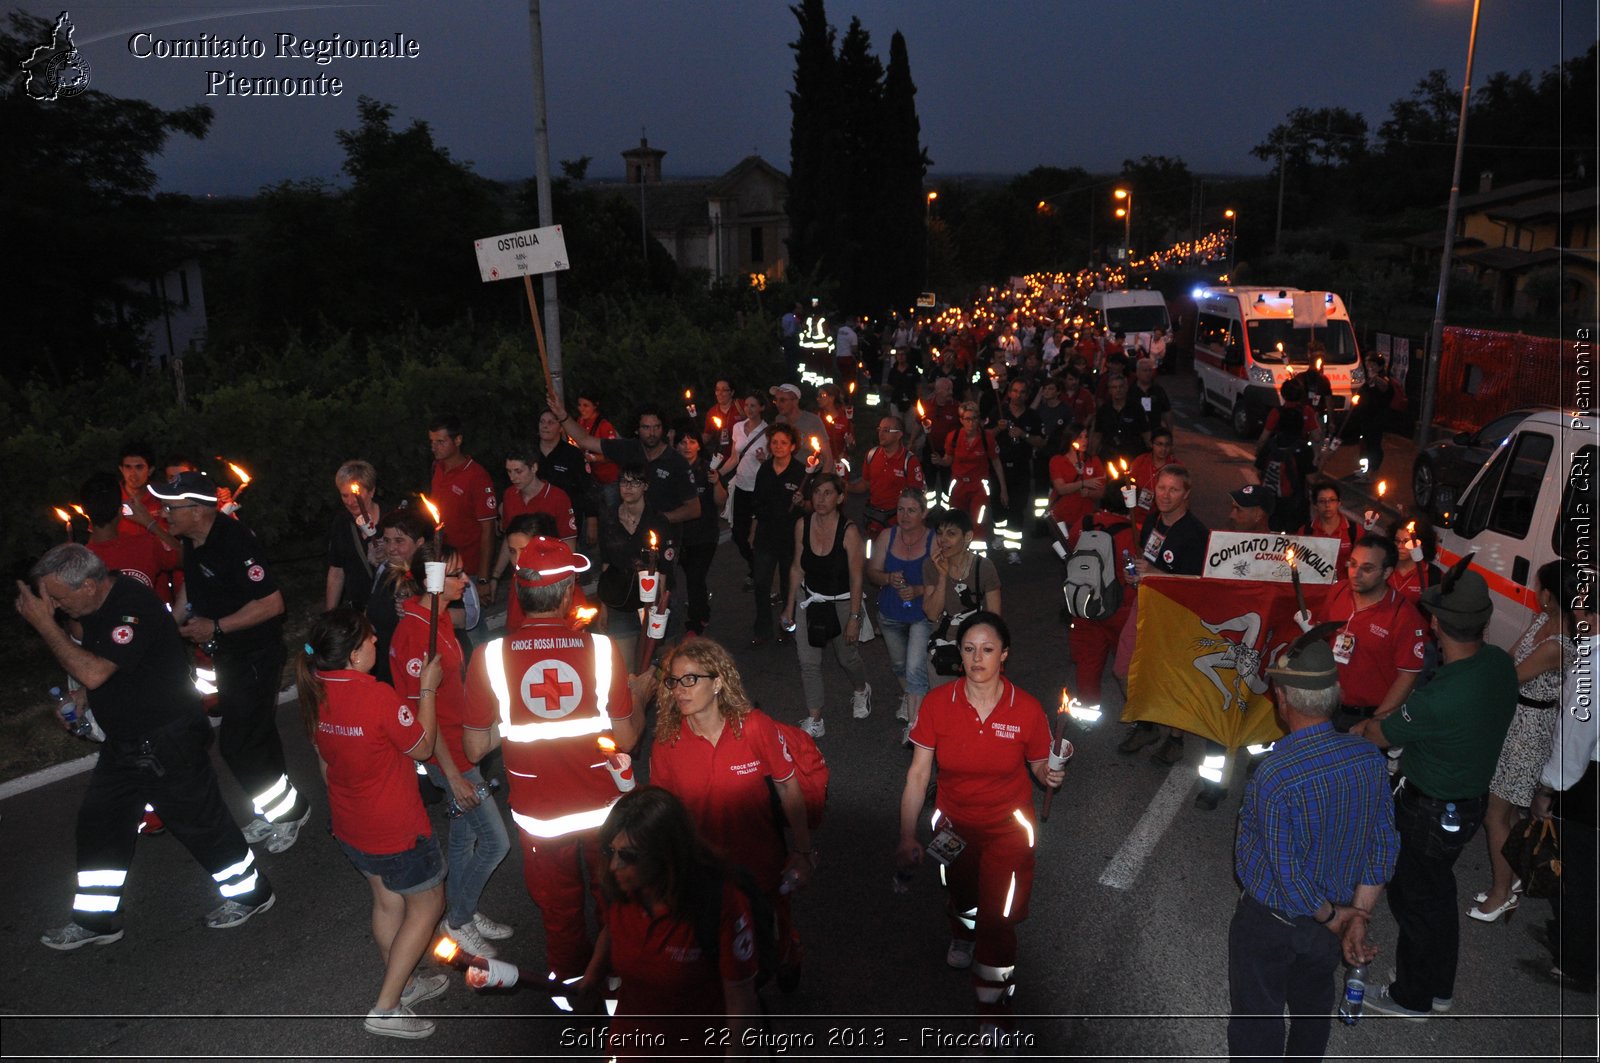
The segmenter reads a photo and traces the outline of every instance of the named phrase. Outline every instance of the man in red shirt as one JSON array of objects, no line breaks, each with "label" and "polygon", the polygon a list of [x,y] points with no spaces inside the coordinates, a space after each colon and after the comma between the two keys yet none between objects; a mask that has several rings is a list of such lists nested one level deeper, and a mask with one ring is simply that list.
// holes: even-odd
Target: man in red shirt
[{"label": "man in red shirt", "polygon": [[[147,530],[140,528],[130,534],[122,534],[121,525],[137,522],[124,519],[121,512],[122,497],[118,479],[110,473],[96,473],[80,489],[82,505],[92,527],[87,547],[105,563],[108,569],[132,577],[151,589],[170,607],[172,599],[171,574],[180,561],[174,539],[152,518]],[[142,505],[135,510],[139,517],[148,517]]]},{"label": "man in red shirt", "polygon": [[921,490],[926,486],[920,461],[904,445],[904,426],[898,418],[886,416],[881,418],[877,429],[878,445],[870,450],[863,463],[861,479],[848,486],[850,493],[867,493],[866,515],[869,538],[877,535],[894,519],[901,491],[909,487]]},{"label": "man in red shirt", "polygon": [[960,408],[954,397],[954,383],[951,378],[942,376],[934,379],[931,405],[926,411],[926,416],[922,422],[926,437],[926,459],[929,466],[928,473],[930,485],[943,494],[948,491],[950,475],[942,459],[947,457],[945,448],[950,435],[960,427]]},{"label": "man in red shirt", "polygon": [[[1383,719],[1400,708],[1416,684],[1425,659],[1428,627],[1417,608],[1387,583],[1397,563],[1395,543],[1382,535],[1368,534],[1351,550],[1346,580],[1335,586],[1315,622],[1336,621],[1345,625],[1332,641],[1343,701],[1334,718],[1337,730],[1347,731],[1362,718]],[[1296,617],[1308,631],[1311,625],[1303,614]]]},{"label": "man in red shirt", "polygon": [[494,554],[494,524],[497,514],[497,501],[488,471],[461,450],[462,430],[459,419],[446,414],[429,425],[429,444],[434,460],[429,496],[439,508],[445,542],[460,552],[464,567],[480,586],[487,586]]},{"label": "man in red shirt", "polygon": [[122,484],[122,502],[127,503],[130,508],[124,511],[126,525],[122,530],[122,534],[131,534],[144,528],[147,523],[137,511],[141,506],[153,520],[159,519],[161,504],[147,489],[154,470],[153,449],[143,442],[129,442],[123,445],[119,461],[119,468]]},{"label": "man in red shirt", "polygon": [[588,864],[590,888],[598,905],[601,863],[596,833],[622,791],[597,743],[600,737],[613,734],[617,750],[632,750],[641,732],[642,706],[652,681],[647,674],[636,683],[637,701],[620,654],[610,639],[571,626],[569,619],[577,575],[590,569],[590,562],[558,539],[534,538],[517,556],[513,585],[527,620],[519,629],[488,643],[474,657],[468,671],[463,753],[475,763],[502,741],[510,804],[522,846],[525,880],[530,896],[540,908],[547,944],[547,965],[555,981],[570,984],[581,978],[593,951],[584,913],[584,863]]}]

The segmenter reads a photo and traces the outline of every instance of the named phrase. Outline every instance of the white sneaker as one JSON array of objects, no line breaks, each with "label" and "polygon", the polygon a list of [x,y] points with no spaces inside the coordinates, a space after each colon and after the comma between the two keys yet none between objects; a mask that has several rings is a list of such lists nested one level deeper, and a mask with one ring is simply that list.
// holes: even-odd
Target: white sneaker
[{"label": "white sneaker", "polygon": [[908,693],[903,693],[895,713],[894,718],[899,721],[905,722],[909,722],[909,705],[912,695]]},{"label": "white sneaker", "polygon": [[40,937],[41,943],[53,949],[64,951],[74,950],[87,945],[102,946],[117,942],[124,936],[124,931],[120,929],[108,932],[98,932],[73,922],[63,927],[48,931]]},{"label": "white sneaker", "polygon": [[245,841],[252,845],[262,842],[273,833],[273,824],[260,817],[255,817],[241,829]]},{"label": "white sneaker", "polygon": [[869,717],[871,712],[871,697],[872,691],[869,683],[862,688],[854,692],[852,698],[852,716],[856,719],[864,719]]},{"label": "white sneaker", "polygon": [[363,1025],[367,1031],[379,1035],[407,1039],[422,1039],[431,1036],[436,1028],[432,1021],[416,1016],[405,1005],[389,1011],[370,1010]]},{"label": "white sneaker", "polygon": [[449,976],[441,971],[437,973],[417,973],[409,980],[400,997],[400,1007],[411,1008],[417,1004],[437,997],[444,993],[449,985]]},{"label": "white sneaker", "polygon": [[441,931],[450,937],[467,953],[485,958],[495,958],[498,950],[484,938],[472,922],[457,927],[442,922]]},{"label": "white sneaker", "polygon": [[254,906],[247,905],[231,899],[227,900],[217,908],[208,913],[205,919],[206,926],[213,929],[230,929],[241,925],[256,914],[267,911],[275,904],[277,894],[271,894],[261,903]]},{"label": "white sneaker", "polygon": [[298,820],[290,822],[281,822],[273,825],[270,835],[266,843],[266,851],[273,854],[285,852],[296,843],[299,831],[309,818],[311,805],[307,802],[306,810]]},{"label": "white sneaker", "polygon": [[497,922],[487,917],[480,912],[475,912],[473,916],[473,924],[483,938],[487,940],[503,940],[511,938],[514,932],[512,927]]},{"label": "white sneaker", "polygon": [[799,728],[814,739],[820,738],[825,735],[825,726],[821,717],[812,717],[808,715],[799,722]]},{"label": "white sneaker", "polygon": [[956,969],[967,969],[972,965],[975,948],[975,939],[952,938],[946,956],[947,965]]}]

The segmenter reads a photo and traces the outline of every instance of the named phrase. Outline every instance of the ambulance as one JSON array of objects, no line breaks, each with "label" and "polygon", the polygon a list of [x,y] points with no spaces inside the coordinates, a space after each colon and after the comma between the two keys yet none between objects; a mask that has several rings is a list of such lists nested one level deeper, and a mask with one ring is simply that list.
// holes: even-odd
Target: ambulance
[{"label": "ambulance", "polygon": [[1310,368],[1319,356],[1333,392],[1332,412],[1342,411],[1365,380],[1360,354],[1345,305],[1336,293],[1295,288],[1231,287],[1199,287],[1193,294],[1197,309],[1193,349],[1200,414],[1212,408],[1229,420],[1236,434],[1253,440],[1259,434],[1267,411],[1280,404],[1279,388],[1287,379]]},{"label": "ambulance", "polygon": [[1093,291],[1088,297],[1087,304],[1095,325],[1105,330],[1110,336],[1122,335],[1125,350],[1152,350],[1151,337],[1158,333],[1170,340],[1171,323],[1165,299],[1160,292],[1148,290]]},{"label": "ambulance", "polygon": [[1442,514],[1434,582],[1464,555],[1474,554],[1471,567],[1485,578],[1496,606],[1486,636],[1488,641],[1505,648],[1513,646],[1536,611],[1537,571],[1544,564],[1557,556],[1595,566],[1596,480],[1600,458],[1600,432],[1592,412],[1544,408],[1531,414],[1513,430],[1474,477],[1451,511]]}]

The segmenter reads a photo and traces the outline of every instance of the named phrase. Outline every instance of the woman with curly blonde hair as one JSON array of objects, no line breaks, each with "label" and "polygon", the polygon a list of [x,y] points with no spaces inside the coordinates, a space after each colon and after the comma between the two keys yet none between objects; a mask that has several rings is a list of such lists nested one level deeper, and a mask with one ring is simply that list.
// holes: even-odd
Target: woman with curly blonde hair
[{"label": "woman with curly blonde hair", "polygon": [[[778,922],[780,949],[779,987],[792,988],[798,981],[800,946],[790,912],[788,894],[779,891],[786,877],[794,888],[809,884],[813,867],[813,851],[806,811],[794,764],[776,722],[751,704],[730,653],[713,639],[697,638],[675,647],[663,664],[657,693],[658,721],[650,762],[650,782],[673,793],[683,802],[704,838],[734,863],[745,867],[772,903]],[[789,836],[773,820],[768,778],[777,793]]]}]

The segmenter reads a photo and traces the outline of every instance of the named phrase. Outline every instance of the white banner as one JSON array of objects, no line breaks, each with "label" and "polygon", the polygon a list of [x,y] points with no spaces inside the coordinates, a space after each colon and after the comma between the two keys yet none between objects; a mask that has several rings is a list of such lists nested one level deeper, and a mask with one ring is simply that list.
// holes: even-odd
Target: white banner
[{"label": "white banner", "polygon": [[561,226],[557,225],[476,239],[474,245],[482,281],[487,282],[518,276],[544,273],[568,269],[567,253]]},{"label": "white banner", "polygon": [[1293,546],[1295,564],[1303,584],[1331,584],[1340,577],[1337,567],[1339,540],[1335,538],[1292,535],[1272,532],[1254,533],[1214,531],[1210,536],[1203,576],[1231,580],[1253,580],[1285,583],[1292,582],[1286,556],[1288,548]]},{"label": "white banner", "polygon": [[1320,292],[1297,292],[1292,295],[1293,319],[1292,324],[1294,328],[1319,328],[1326,327],[1327,321],[1325,295]]}]

